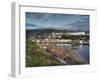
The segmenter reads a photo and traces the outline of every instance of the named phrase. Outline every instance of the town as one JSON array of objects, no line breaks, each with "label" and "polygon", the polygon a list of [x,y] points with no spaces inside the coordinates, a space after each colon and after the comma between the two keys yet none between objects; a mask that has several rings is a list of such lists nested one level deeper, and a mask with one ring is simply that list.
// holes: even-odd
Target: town
[{"label": "town", "polygon": [[[70,31],[60,30],[59,31],[55,30],[40,30],[42,31],[36,30],[38,31],[27,31],[26,37],[28,41],[29,38],[30,40],[41,48],[45,50],[47,54],[48,52],[50,56],[51,54],[55,59],[59,61],[61,65],[65,65],[70,64],[70,65],[77,64],[86,64],[86,61],[73,49],[76,49],[78,45],[89,45],[89,32],[83,32],[79,31],[79,32],[74,31]],[[59,46],[61,47],[57,46],[57,44],[71,44],[72,46],[67,48],[65,47],[66,48]]]}]

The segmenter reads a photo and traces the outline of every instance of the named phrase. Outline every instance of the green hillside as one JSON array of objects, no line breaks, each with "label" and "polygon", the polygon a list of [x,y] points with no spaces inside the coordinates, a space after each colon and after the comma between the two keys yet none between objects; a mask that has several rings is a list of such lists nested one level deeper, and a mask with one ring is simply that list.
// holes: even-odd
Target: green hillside
[{"label": "green hillside", "polygon": [[61,63],[57,60],[50,54],[47,52],[46,53],[46,49],[45,51],[42,47],[41,49],[40,46],[39,46],[35,43],[34,43],[30,40],[26,40],[26,67],[30,67],[43,66],[47,66],[60,65]]}]

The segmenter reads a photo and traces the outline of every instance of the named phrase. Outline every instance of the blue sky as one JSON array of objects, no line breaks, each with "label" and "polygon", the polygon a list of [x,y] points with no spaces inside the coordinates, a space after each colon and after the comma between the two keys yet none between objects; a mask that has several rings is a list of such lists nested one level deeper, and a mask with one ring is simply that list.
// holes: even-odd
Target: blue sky
[{"label": "blue sky", "polygon": [[73,14],[62,14],[48,13],[38,13],[30,12],[26,12],[26,29],[50,29],[48,28],[52,29],[50,28],[57,29],[62,29],[71,30],[78,31],[76,30],[85,31],[89,31],[89,15],[85,15]]}]

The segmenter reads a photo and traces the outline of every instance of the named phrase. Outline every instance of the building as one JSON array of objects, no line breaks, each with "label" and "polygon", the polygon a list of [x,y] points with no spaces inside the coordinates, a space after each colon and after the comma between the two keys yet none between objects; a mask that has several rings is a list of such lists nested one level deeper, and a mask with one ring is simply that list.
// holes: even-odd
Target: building
[{"label": "building", "polygon": [[85,35],[85,32],[69,32],[67,33],[65,34],[67,35]]}]

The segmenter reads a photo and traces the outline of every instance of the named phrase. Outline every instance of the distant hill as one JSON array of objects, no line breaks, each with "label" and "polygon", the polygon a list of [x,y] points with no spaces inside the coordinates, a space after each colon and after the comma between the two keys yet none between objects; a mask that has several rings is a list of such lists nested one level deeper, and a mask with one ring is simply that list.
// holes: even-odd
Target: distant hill
[{"label": "distant hill", "polygon": [[[80,30],[75,31],[71,30],[60,29],[62,30],[58,29],[28,29],[25,31],[29,32],[38,33],[45,33],[58,32],[84,32]],[[88,31],[83,31],[86,32],[90,32]]]}]

